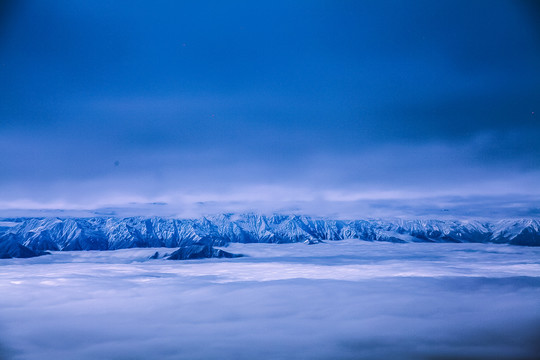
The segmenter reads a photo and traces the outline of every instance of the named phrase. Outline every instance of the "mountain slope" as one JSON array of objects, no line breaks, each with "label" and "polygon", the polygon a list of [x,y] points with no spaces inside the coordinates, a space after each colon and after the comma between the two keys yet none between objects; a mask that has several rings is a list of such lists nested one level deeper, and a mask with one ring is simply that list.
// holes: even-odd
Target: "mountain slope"
[{"label": "mountain slope", "polygon": [[503,243],[517,245],[540,246],[540,221],[533,219],[511,220],[503,220],[492,222],[445,220],[323,220],[297,215],[280,215],[266,216],[250,214],[225,214],[197,219],[177,219],[153,217],[106,218],[102,217],[88,218],[19,218],[1,222],[8,225],[0,228],[0,256],[13,257],[23,257],[30,254],[26,250],[39,254],[44,251],[93,250],[107,250],[137,247],[177,247],[194,245],[225,246],[230,242],[249,243],[286,243],[299,242],[314,243],[326,240],[337,240],[352,238],[370,241],[405,242],[458,242]]}]

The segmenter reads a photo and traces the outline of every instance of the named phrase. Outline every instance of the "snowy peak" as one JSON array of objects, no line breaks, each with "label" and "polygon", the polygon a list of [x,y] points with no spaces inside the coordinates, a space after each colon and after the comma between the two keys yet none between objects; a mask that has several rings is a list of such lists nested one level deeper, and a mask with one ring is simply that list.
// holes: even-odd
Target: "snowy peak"
[{"label": "snowy peak", "polygon": [[519,245],[540,246],[540,223],[537,219],[505,220],[492,222],[445,220],[326,220],[314,219],[307,216],[289,215],[224,214],[196,219],[176,219],[155,217],[103,218],[28,218],[0,220],[0,223],[10,225],[0,227],[0,246],[4,249],[11,249],[6,257],[18,257],[16,249],[21,249],[21,255],[27,249],[33,252],[73,250],[106,250],[139,247],[173,247],[189,246],[195,244],[213,246],[225,246],[229,243],[285,243],[298,242],[315,243],[322,241],[352,238],[370,241],[405,242],[468,242],[505,243]]}]

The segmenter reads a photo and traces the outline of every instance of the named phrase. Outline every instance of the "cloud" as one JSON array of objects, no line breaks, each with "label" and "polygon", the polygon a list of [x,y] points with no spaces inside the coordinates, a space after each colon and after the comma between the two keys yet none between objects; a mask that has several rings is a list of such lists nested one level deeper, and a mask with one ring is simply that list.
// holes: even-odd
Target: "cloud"
[{"label": "cloud", "polygon": [[1,262],[0,286],[4,295],[0,300],[0,330],[5,347],[12,349],[13,358],[38,359],[76,358],[81,359],[125,359],[129,358],[164,359],[285,358],[319,359],[352,358],[384,359],[399,354],[400,358],[421,359],[439,358],[530,359],[537,349],[539,319],[535,318],[540,288],[539,269],[531,260],[538,256],[536,248],[478,244],[380,244],[358,241],[342,241],[311,246],[300,244],[234,244],[235,249],[251,256],[242,259],[175,262],[164,260],[146,260],[156,249],[133,249],[105,252],[67,252],[39,258],[5,260]]},{"label": "cloud", "polygon": [[211,212],[238,209],[304,209],[306,202],[334,208],[340,217],[352,214],[338,209],[336,197],[350,201],[381,196],[381,203],[390,198],[456,198],[493,196],[496,201],[525,193],[536,197],[539,167],[537,106],[540,50],[531,29],[535,26],[521,6],[513,3],[419,2],[408,4],[356,4],[352,1],[329,5],[318,2],[299,5],[285,3],[224,5],[211,2],[212,6],[166,2],[157,7],[136,3],[128,10],[116,4],[69,2],[13,5],[0,46],[3,56],[0,107],[0,195],[3,209],[26,207],[85,209],[131,207],[130,203],[166,202],[184,208],[211,204]]},{"label": "cloud", "polygon": [[[89,141],[67,138],[64,143],[51,139],[26,137],[24,141],[6,136],[0,148],[14,155],[0,159],[5,174],[2,179],[0,207],[7,217],[9,210],[56,209],[65,210],[114,211],[119,214],[198,216],[202,214],[225,212],[301,212],[309,215],[348,218],[371,216],[454,216],[499,217],[534,216],[539,176],[534,153],[522,156],[504,154],[504,149],[528,148],[527,139],[511,133],[505,135],[494,132],[487,132],[457,144],[453,142],[427,142],[415,144],[381,144],[377,146],[362,147],[346,153],[330,150],[317,144],[286,154],[269,146],[264,146],[250,150],[250,145],[239,143],[233,147],[218,149],[195,146],[181,148],[165,144],[159,147],[123,150],[123,145],[112,143],[103,148],[96,148],[91,136]],[[157,202],[168,204],[159,208],[151,204]],[[504,144],[501,148],[492,145],[495,143]],[[442,213],[443,209],[450,210],[450,214]],[[45,153],[37,149],[48,149]]]}]

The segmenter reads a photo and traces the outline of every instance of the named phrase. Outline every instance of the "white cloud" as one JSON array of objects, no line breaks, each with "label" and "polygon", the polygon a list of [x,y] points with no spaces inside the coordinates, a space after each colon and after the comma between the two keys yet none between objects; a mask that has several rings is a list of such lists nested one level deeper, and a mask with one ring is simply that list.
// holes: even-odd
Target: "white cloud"
[{"label": "white cloud", "polygon": [[146,260],[156,249],[133,249],[105,252],[64,252],[38,258],[3,260],[0,264],[0,336],[5,359],[179,359],[267,359],[284,358],[307,359],[385,359],[395,357],[406,359],[455,358],[466,357],[510,359],[531,357],[538,349],[540,281],[539,249],[501,245],[469,244],[385,244],[356,241],[343,241],[310,246],[299,244],[234,244],[228,250],[251,255],[240,259],[188,261]]},{"label": "white cloud", "polygon": [[[509,217],[527,216],[527,211],[517,214],[512,210],[533,208],[539,195],[537,184],[540,180],[540,173],[533,168],[525,169],[530,159],[505,159],[483,162],[482,154],[489,157],[493,134],[480,135],[462,143],[440,142],[427,142],[419,144],[381,144],[340,153],[323,148],[282,156],[267,149],[252,153],[234,147],[220,151],[210,148],[191,150],[178,147],[161,147],[154,149],[139,149],[128,153],[99,149],[82,164],[78,152],[94,147],[92,142],[77,144],[82,149],[71,151],[77,145],[70,141],[57,144],[48,139],[13,139],[5,136],[5,150],[18,155],[1,159],[7,175],[0,180],[0,211],[9,216],[7,210],[23,209],[82,211],[115,208],[118,214],[197,216],[208,213],[253,211],[258,212],[300,212],[311,215],[343,218],[373,216],[423,216],[428,212],[437,217],[442,209],[461,210],[456,216],[464,216],[467,208],[476,208],[474,216],[491,216],[494,208],[503,216],[506,209]],[[35,143],[52,151],[36,154],[27,147]],[[490,205],[484,207],[485,213],[477,206],[479,197]],[[165,207],[147,206],[156,203],[168,203]],[[525,207],[522,200],[528,197],[532,200]]]}]

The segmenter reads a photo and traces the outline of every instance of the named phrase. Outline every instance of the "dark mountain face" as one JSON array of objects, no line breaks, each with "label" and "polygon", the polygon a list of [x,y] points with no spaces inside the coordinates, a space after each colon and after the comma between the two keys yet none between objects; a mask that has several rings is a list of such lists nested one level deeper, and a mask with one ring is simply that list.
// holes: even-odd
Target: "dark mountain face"
[{"label": "dark mountain face", "polygon": [[192,259],[215,258],[231,258],[243,256],[239,254],[234,254],[224,251],[220,249],[214,249],[211,245],[205,244],[192,244],[194,245],[183,246],[171,254],[167,259],[172,260],[188,260]]},{"label": "dark mountain face", "polygon": [[13,234],[8,234],[1,237],[0,240],[0,259],[19,258],[27,258],[34,257],[42,255],[47,254],[47,252],[36,250],[35,251],[19,243],[18,237]]}]

